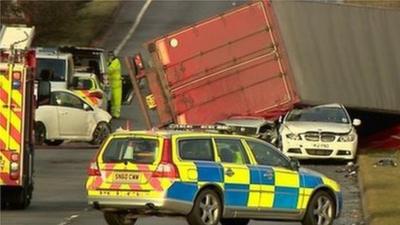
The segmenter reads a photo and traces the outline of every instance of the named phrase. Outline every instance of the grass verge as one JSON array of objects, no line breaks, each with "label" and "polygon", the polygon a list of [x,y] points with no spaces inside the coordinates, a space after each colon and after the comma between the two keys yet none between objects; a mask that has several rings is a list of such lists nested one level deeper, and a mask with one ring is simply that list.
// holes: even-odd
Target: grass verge
[{"label": "grass verge", "polygon": [[56,28],[53,28],[53,35],[45,34],[39,36],[36,45],[41,46],[54,46],[65,45],[88,46],[96,39],[101,36],[107,26],[113,19],[114,13],[121,1],[115,1],[93,0],[82,4],[82,7],[76,11],[75,15],[69,17],[67,22]]},{"label": "grass verge", "polygon": [[369,150],[359,155],[358,161],[360,168],[360,175],[361,189],[363,200],[364,211],[368,214],[366,215],[370,225],[400,225],[400,164],[396,167],[388,166],[375,166],[373,165],[382,159],[386,159],[390,158],[400,163],[400,149],[390,150],[380,150]]}]

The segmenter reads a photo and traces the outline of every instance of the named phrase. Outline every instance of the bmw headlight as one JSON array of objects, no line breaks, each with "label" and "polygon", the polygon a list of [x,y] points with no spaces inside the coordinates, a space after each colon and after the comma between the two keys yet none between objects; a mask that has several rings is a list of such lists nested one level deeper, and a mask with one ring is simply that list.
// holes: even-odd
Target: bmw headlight
[{"label": "bmw headlight", "polygon": [[301,136],[298,134],[290,133],[286,135],[287,138],[293,140],[302,140]]},{"label": "bmw headlight", "polygon": [[342,142],[351,142],[355,140],[356,135],[354,134],[350,134],[346,135],[340,136],[339,141]]}]

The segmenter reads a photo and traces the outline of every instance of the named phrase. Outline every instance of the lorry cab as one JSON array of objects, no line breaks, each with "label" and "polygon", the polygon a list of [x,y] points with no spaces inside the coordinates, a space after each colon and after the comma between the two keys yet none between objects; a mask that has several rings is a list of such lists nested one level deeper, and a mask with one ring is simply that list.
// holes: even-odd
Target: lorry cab
[{"label": "lorry cab", "polygon": [[74,71],[74,66],[72,54],[68,53],[60,53],[57,49],[47,48],[37,48],[36,51],[37,62],[36,77],[40,80],[49,80],[51,84],[51,89],[67,89],[71,81]]}]

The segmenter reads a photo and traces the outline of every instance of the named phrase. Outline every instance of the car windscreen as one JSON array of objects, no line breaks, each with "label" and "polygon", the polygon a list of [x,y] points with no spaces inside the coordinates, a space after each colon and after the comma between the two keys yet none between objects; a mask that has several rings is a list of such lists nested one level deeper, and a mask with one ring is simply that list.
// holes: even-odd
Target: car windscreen
[{"label": "car windscreen", "polygon": [[100,53],[94,52],[90,54],[83,52],[76,52],[73,57],[74,63],[75,64],[77,68],[85,68],[85,70],[84,71],[93,73],[97,75],[99,75],[103,72],[101,66],[101,60]]},{"label": "car windscreen", "polygon": [[42,80],[46,80],[47,78],[45,77],[48,77],[50,81],[65,81],[66,74],[66,64],[65,60],[59,59],[55,59],[47,58],[49,59],[43,58],[38,58],[37,63],[37,73],[38,77]]},{"label": "car windscreen", "polygon": [[102,157],[104,163],[115,163],[128,162],[142,164],[152,164],[155,160],[156,154],[159,147],[158,139],[133,138],[116,138],[111,140],[109,144],[107,145]]},{"label": "car windscreen", "polygon": [[74,76],[72,83],[72,88],[75,90],[91,90],[95,87],[92,81],[93,80],[83,78],[75,77]]},{"label": "car windscreen", "polygon": [[316,122],[322,122],[341,123],[345,124],[349,123],[349,119],[347,115],[343,109],[338,107],[313,107],[315,108],[299,109],[295,109],[289,113],[286,119],[286,121],[295,121]]}]

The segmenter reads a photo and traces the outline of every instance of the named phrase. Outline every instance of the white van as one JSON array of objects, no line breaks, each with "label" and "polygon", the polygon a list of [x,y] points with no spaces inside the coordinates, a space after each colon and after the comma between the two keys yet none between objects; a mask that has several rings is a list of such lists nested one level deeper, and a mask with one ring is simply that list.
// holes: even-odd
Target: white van
[{"label": "white van", "polygon": [[50,81],[52,89],[67,89],[69,85],[72,81],[74,70],[74,66],[72,54],[68,53],[60,53],[57,49],[45,48],[36,48],[37,67],[36,72],[36,77],[40,79],[40,80],[44,80],[48,77]]}]

